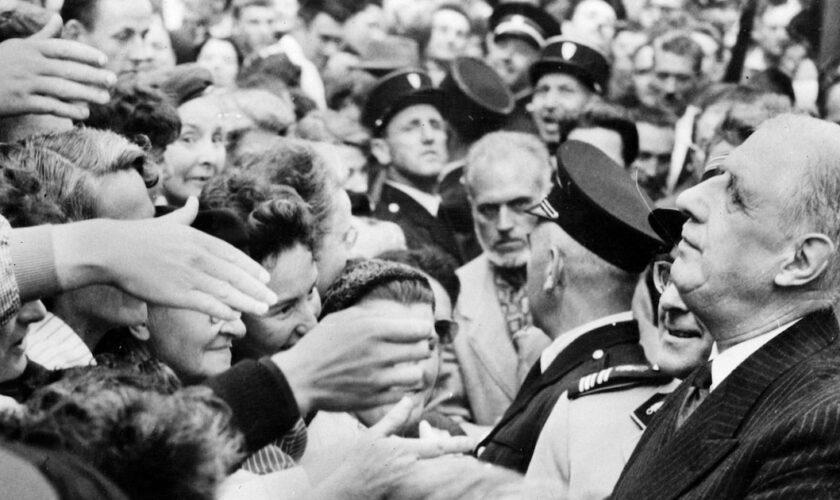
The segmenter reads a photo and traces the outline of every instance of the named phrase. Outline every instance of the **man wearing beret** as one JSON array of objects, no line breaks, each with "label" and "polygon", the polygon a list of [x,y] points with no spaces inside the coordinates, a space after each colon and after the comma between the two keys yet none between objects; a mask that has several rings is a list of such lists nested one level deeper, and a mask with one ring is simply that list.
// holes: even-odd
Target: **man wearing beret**
[{"label": "man wearing beret", "polygon": [[[645,385],[660,385],[670,379],[649,366],[639,340],[639,328],[630,311],[632,298],[640,274],[663,244],[647,223],[647,204],[624,171],[596,147],[577,141],[566,141],[557,153],[558,173],[552,193],[530,211],[542,219],[530,235],[531,256],[528,267],[527,289],[534,325],[542,329],[552,340],[528,374],[513,402],[497,425],[478,447],[478,456],[482,460],[524,472],[528,468],[539,434],[560,396],[567,390],[590,389],[587,375],[600,390],[624,390]],[[607,376],[613,372],[622,376],[614,379]],[[621,384],[614,386],[620,377]]]},{"label": "man wearing beret", "polygon": [[708,329],[715,341],[710,362],[694,372],[667,398],[640,441],[618,481],[612,497],[618,499],[654,498],[741,499],[823,498],[836,496],[839,484],[840,443],[837,430],[840,425],[840,327],[833,311],[838,301],[838,223],[840,126],[805,116],[783,115],[764,122],[745,142],[730,153],[705,181],[679,195],[676,206],[688,215],[670,275],[686,305]]},{"label": "man wearing beret", "polygon": [[593,98],[603,95],[606,90],[610,72],[607,60],[600,52],[585,45],[558,37],[549,39],[539,58],[530,68],[531,81],[534,86],[533,96],[528,108],[541,139],[552,148],[560,142],[566,123],[576,118],[581,111]]},{"label": "man wearing beret", "polygon": [[443,94],[433,87],[429,75],[420,70],[407,69],[396,71],[380,79],[370,92],[362,114],[362,121],[372,132],[371,151],[377,162],[385,168],[385,179],[378,197],[374,192],[375,207],[373,217],[399,224],[405,235],[407,246],[412,249],[428,246],[449,254],[459,263],[464,262],[451,228],[438,214],[440,203],[438,192],[438,179],[448,160],[446,124],[440,111],[443,107]]}]

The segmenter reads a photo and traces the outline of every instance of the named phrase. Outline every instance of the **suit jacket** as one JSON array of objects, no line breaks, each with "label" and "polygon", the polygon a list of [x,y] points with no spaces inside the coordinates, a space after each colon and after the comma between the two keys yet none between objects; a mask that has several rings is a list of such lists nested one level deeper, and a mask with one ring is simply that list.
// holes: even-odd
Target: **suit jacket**
[{"label": "suit jacket", "polygon": [[497,425],[478,447],[480,459],[524,473],[529,465],[538,437],[553,408],[563,392],[575,386],[583,376],[617,365],[647,364],[643,349],[639,344],[639,333],[636,321],[623,321],[602,326],[584,334],[572,342],[555,358],[546,371],[542,374],[540,363],[536,363],[528,375],[513,402]]},{"label": "suit jacket", "polygon": [[837,320],[829,310],[809,315],[770,341],[744,361],[711,393],[677,431],[674,424],[695,372],[667,400],[651,423],[622,473],[613,495],[615,499],[733,498],[836,498],[840,493],[840,351]]},{"label": "suit jacket", "polygon": [[453,233],[446,221],[441,217],[432,216],[425,208],[407,194],[386,183],[382,187],[380,197],[373,212],[374,218],[393,222],[399,225],[405,235],[407,247],[413,249],[428,246],[439,249],[453,257],[460,264],[464,263]]},{"label": "suit jacket", "polygon": [[[445,396],[441,408],[442,413],[455,417],[462,417],[478,425],[493,425],[502,415],[514,399],[521,383],[518,374],[518,356],[507,327],[499,302],[489,261],[484,253],[456,271],[462,287],[454,315],[460,329],[450,348],[451,353],[444,352],[444,366],[440,392]],[[545,340],[546,347],[550,342],[546,335]]]}]

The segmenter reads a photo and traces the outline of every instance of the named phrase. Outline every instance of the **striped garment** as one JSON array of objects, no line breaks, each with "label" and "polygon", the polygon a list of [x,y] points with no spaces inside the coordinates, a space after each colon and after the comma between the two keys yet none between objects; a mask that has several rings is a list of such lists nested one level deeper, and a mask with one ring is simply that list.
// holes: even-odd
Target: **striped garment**
[{"label": "striped garment", "polygon": [[11,259],[11,254],[9,246],[9,239],[11,232],[11,227],[6,219],[0,216],[0,324],[6,324],[18,311],[21,305],[18,287],[14,272],[14,265]]},{"label": "striped garment", "polygon": [[250,456],[242,465],[242,469],[252,473],[261,475],[291,468],[295,466],[304,453],[307,443],[307,428],[303,420],[299,419],[293,428],[281,438],[265,446]]},{"label": "striped garment", "polygon": [[90,350],[78,335],[62,320],[53,314],[48,312],[43,320],[30,326],[30,330],[24,342],[24,350],[28,358],[50,370],[92,365],[96,364]]}]

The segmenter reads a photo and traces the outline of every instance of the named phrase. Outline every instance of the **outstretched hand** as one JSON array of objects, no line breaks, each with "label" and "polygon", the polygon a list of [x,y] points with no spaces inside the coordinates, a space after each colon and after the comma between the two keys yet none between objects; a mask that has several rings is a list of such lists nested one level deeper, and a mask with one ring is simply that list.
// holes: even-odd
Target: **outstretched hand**
[{"label": "outstretched hand", "polygon": [[269,278],[268,272],[242,252],[225,242],[190,227],[197,213],[197,199],[191,198],[184,207],[164,217],[137,221],[121,221],[99,220],[56,226],[53,231],[56,268],[61,288],[70,289],[94,283],[110,283],[147,302],[174,307],[192,309],[223,319],[236,319],[240,313],[264,314],[277,297],[265,286]]},{"label": "outstretched hand", "polygon": [[60,34],[62,23],[61,17],[55,14],[40,31],[28,38],[10,39],[0,43],[0,117],[27,114],[49,114],[75,120],[85,119],[89,115],[88,104],[106,104],[110,98],[108,90],[116,81],[116,74],[102,68],[107,62],[106,56],[98,50],[78,42],[51,38]]}]

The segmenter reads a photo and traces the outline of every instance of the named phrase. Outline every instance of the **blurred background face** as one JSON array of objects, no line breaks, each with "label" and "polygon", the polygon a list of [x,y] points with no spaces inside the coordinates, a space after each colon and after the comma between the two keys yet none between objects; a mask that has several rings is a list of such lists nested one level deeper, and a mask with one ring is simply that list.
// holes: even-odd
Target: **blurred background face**
[{"label": "blurred background face", "polygon": [[175,53],[172,48],[170,36],[164,26],[163,21],[159,16],[154,16],[153,21],[146,36],[146,42],[149,46],[151,51],[151,69],[157,70],[160,69],[168,69],[174,67],[176,63]]},{"label": "blurred background face", "polygon": [[528,70],[530,66],[539,56],[539,50],[529,43],[517,38],[507,37],[488,44],[488,52],[487,59],[488,63],[501,77],[510,88],[515,89],[520,85],[527,86]]},{"label": "blurred background face", "polygon": [[298,23],[298,14],[300,7],[298,0],[274,0],[275,22],[274,29],[277,33],[282,34],[288,33],[296,28]]},{"label": "blurred background face", "polygon": [[789,2],[777,7],[768,7],[764,14],[758,18],[753,36],[766,55],[776,58],[781,57],[784,51],[790,42],[790,37],[788,33],[787,28],[790,22],[800,9],[796,2]]},{"label": "blurred background face", "polygon": [[239,64],[236,50],[231,42],[225,40],[213,39],[209,39],[202,47],[196,59],[197,63],[211,72],[214,86],[227,89],[235,87],[236,78],[239,71]]},{"label": "blurred background face", "polygon": [[22,304],[18,314],[9,319],[9,321],[0,327],[0,382],[14,379],[20,376],[26,368],[27,360],[24,353],[23,343],[31,324],[41,321],[46,316],[46,310],[40,299]]},{"label": "blurred background face", "polygon": [[641,103],[647,106],[656,107],[658,103],[657,99],[657,95],[652,86],[654,63],[654,49],[649,46],[645,46],[638,49],[633,57],[632,86],[634,93]]},{"label": "blurred background face", "polygon": [[267,258],[263,265],[270,273],[269,287],[278,297],[278,302],[271,307],[266,315],[260,317],[247,315],[243,318],[248,329],[244,341],[250,351],[260,355],[269,355],[290,348],[304,335],[316,325],[321,309],[320,296],[316,287],[318,271],[310,250],[299,244],[275,257]]},{"label": "blurred background face", "polygon": [[690,98],[696,87],[698,78],[691,58],[665,51],[658,51],[654,59],[653,77],[651,81],[651,89],[656,97],[659,105],[671,110],[679,116],[683,113]]},{"label": "blurred background face", "polygon": [[177,140],[168,146],[164,153],[163,191],[169,204],[182,205],[189,196],[198,196],[206,183],[221,172],[225,164],[225,137],[220,109],[215,100],[208,97],[200,97],[186,102],[179,107],[178,111],[182,124],[181,134]]},{"label": "blurred background face", "polygon": [[330,16],[324,13],[318,13],[312,20],[308,28],[307,35],[308,54],[311,61],[319,68],[325,67],[329,58],[337,53],[342,49],[344,41],[343,34],[343,25]]},{"label": "blurred background face", "polygon": [[644,28],[649,29],[655,24],[662,23],[678,19],[685,7],[686,0],[647,0],[645,6],[640,15],[640,20]]},{"label": "blurred background face", "polygon": [[541,76],[534,89],[534,93],[529,108],[542,140],[547,143],[556,143],[560,142],[561,123],[566,122],[578,116],[581,110],[594,94],[576,78],[567,74],[553,73]]},{"label": "blurred background face", "polygon": [[257,6],[247,6],[241,10],[239,19],[235,21],[234,31],[237,37],[243,41],[250,52],[258,51],[275,43],[275,10],[269,7]]},{"label": "blurred background face", "polygon": [[544,166],[539,165],[540,160],[527,153],[520,153],[489,161],[477,167],[475,172],[470,175],[468,189],[479,243],[490,261],[497,266],[508,268],[524,266],[529,258],[528,236],[536,224],[537,218],[524,211],[534,206],[546,195],[549,183]]},{"label": "blurred background face", "polygon": [[[405,427],[411,427],[418,424],[425,405],[431,397],[440,369],[440,349],[436,340],[430,346],[433,352],[431,356],[425,360],[417,363],[423,369],[423,382],[421,386],[406,391],[406,395],[411,397],[413,404],[413,408]],[[408,305],[393,301],[380,299],[363,299],[359,304],[379,314],[394,316],[428,324],[429,332],[434,330],[435,315],[432,305],[420,303]],[[381,420],[394,405],[390,404],[359,412],[355,414],[360,421],[367,426],[371,426]]]},{"label": "blurred background face", "polygon": [[458,12],[448,9],[442,9],[433,14],[431,25],[431,32],[428,44],[426,48],[426,57],[442,61],[449,61],[463,54],[466,49],[470,32],[470,21]]},{"label": "blurred background face", "polygon": [[612,41],[615,36],[617,20],[615,10],[605,0],[584,0],[578,5],[569,21],[564,23],[563,30],[564,35],[600,50],[607,54]]},{"label": "blurred background face", "polygon": [[201,380],[220,373],[231,367],[231,350],[233,339],[244,337],[245,327],[241,320],[225,321],[191,310],[151,306],[149,310],[148,327],[150,334],[150,345],[157,358],[174,370],[183,381]]},{"label": "blurred background face", "polygon": [[[636,124],[639,135],[639,153],[635,164],[638,183],[650,194],[658,193],[664,188],[666,179],[670,168],[671,155],[674,145],[675,131],[668,127],[659,127],[651,123],[637,122]],[[652,197],[657,200],[657,195]]]}]

